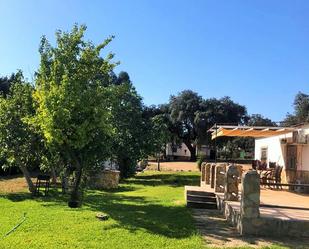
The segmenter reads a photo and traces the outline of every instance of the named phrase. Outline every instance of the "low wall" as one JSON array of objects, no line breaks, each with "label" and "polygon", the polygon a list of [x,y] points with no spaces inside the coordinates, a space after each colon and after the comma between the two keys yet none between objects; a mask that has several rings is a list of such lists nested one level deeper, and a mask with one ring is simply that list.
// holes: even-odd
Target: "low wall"
[{"label": "low wall", "polygon": [[120,171],[114,170],[104,170],[100,172],[98,172],[90,178],[90,183],[91,187],[99,189],[111,189],[118,188],[119,181],[120,175]]},{"label": "low wall", "polygon": [[277,218],[261,217],[253,219],[241,217],[240,211],[240,207],[232,202],[224,201],[223,195],[217,195],[217,204],[219,209],[224,215],[227,220],[232,226],[236,227],[239,232],[243,235],[250,235],[270,237],[283,237],[283,236],[299,238],[304,237],[309,237],[309,222],[301,220],[288,220]]}]

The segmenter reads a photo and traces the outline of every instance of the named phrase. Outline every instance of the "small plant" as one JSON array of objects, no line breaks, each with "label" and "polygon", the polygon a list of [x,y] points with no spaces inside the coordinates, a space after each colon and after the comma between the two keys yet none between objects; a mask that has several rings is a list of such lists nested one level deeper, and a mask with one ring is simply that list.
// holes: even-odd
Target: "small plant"
[{"label": "small plant", "polygon": [[205,156],[201,155],[203,156],[199,156],[197,161],[197,165],[200,172],[201,170],[201,166],[202,164],[205,160],[206,159]]}]

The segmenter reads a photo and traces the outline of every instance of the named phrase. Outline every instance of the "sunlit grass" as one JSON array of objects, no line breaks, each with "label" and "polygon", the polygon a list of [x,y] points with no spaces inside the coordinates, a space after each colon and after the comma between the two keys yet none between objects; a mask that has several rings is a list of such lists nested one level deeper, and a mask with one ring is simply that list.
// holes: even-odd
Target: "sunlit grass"
[{"label": "sunlit grass", "polygon": [[[27,192],[2,194],[0,200],[0,237],[17,224],[26,211],[27,219],[15,232],[0,240],[0,248],[135,248],[202,248],[202,240],[194,226],[190,212],[184,207],[183,184],[198,183],[198,175],[194,173],[161,174],[155,173],[144,173],[121,184],[119,189],[114,191],[86,191],[83,208],[74,210],[67,207],[66,198],[55,191],[47,198],[33,198]],[[110,217],[108,221],[100,221],[94,217],[97,212],[106,212]]]}]

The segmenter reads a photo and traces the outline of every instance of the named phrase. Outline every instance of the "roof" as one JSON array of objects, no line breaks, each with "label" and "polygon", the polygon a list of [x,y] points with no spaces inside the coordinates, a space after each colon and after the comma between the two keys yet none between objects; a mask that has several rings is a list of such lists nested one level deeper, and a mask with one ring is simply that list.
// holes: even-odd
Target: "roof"
[{"label": "roof", "polygon": [[280,135],[289,133],[297,129],[294,127],[279,127],[257,126],[242,126],[222,125],[215,125],[208,131],[213,133],[212,134],[212,139],[223,136],[236,137],[252,137],[256,138],[263,137],[268,137]]}]

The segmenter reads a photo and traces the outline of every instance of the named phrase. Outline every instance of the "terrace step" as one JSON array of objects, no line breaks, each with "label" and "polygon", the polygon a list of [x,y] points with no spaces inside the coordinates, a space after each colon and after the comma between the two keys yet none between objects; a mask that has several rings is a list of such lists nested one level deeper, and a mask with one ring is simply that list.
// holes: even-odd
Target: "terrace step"
[{"label": "terrace step", "polygon": [[210,192],[203,191],[187,190],[186,193],[188,195],[196,195],[203,196],[216,197],[216,195],[214,193]]},{"label": "terrace step", "polygon": [[202,191],[196,190],[187,190],[186,193],[187,207],[191,208],[206,209],[217,209],[217,199],[215,194],[211,192]]},{"label": "terrace step", "polygon": [[212,202],[208,202],[194,201],[187,201],[187,207],[191,208],[206,209],[217,209],[217,203]]},{"label": "terrace step", "polygon": [[199,195],[191,194],[187,194],[187,200],[190,201],[208,202],[216,203],[216,197],[214,196],[207,196]]}]

